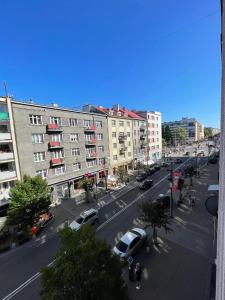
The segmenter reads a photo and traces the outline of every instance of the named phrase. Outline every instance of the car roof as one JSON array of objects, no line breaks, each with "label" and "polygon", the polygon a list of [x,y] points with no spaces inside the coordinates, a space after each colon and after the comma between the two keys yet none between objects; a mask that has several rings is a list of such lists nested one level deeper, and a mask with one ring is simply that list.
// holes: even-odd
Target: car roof
[{"label": "car roof", "polygon": [[87,210],[80,214],[81,217],[85,217],[93,213],[97,213],[97,210],[95,209],[90,209],[88,210]]},{"label": "car roof", "polygon": [[142,236],[143,232],[142,234],[143,230],[138,228],[134,228],[128,231],[122,236],[120,240],[128,245],[137,237],[140,236],[138,237]]}]

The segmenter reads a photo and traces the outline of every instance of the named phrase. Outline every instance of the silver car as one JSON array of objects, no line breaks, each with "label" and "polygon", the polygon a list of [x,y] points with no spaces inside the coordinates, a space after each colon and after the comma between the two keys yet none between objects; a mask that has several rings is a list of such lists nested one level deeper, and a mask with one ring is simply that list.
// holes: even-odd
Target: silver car
[{"label": "silver car", "polygon": [[140,247],[141,247],[146,239],[147,236],[145,231],[143,229],[137,228],[136,228],[129,230],[127,233],[122,236],[120,240],[117,244],[113,249],[113,252],[117,255],[121,257],[119,258],[125,259],[132,255],[136,253]]},{"label": "silver car", "polygon": [[85,224],[93,224],[97,221],[99,217],[98,214],[98,210],[94,209],[90,209],[88,210],[83,212],[78,219],[75,220],[68,226],[72,229],[76,230],[80,229],[81,226]]}]

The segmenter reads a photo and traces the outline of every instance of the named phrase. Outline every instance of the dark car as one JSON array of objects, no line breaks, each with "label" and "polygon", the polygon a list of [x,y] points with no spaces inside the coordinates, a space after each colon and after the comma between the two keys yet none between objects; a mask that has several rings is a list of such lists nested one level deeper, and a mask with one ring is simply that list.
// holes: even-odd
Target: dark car
[{"label": "dark car", "polygon": [[163,162],[162,165],[162,167],[168,167],[169,165],[169,163],[167,162]]},{"label": "dark car", "polygon": [[155,171],[156,171],[160,170],[161,166],[159,164],[155,164],[154,167]]},{"label": "dark car", "polygon": [[216,157],[211,158],[209,159],[209,163],[213,164],[217,164],[218,160],[218,158]]},{"label": "dark car", "polygon": [[9,203],[7,203],[1,206],[0,207],[0,217],[4,217],[7,216],[7,211],[9,207]]},{"label": "dark car", "polygon": [[186,152],[185,155],[188,156],[190,155],[190,152]]},{"label": "dark car", "polygon": [[160,194],[156,200],[155,201],[162,204],[163,208],[169,208],[170,204],[170,196],[164,194]]},{"label": "dark car", "polygon": [[174,164],[179,164],[183,163],[182,159],[178,158],[174,161],[176,163]]},{"label": "dark car", "polygon": [[153,180],[151,179],[146,179],[144,182],[139,185],[139,188],[142,190],[146,190],[153,186]]},{"label": "dark car", "polygon": [[146,179],[147,175],[146,173],[142,173],[136,176],[136,181],[140,182]]}]

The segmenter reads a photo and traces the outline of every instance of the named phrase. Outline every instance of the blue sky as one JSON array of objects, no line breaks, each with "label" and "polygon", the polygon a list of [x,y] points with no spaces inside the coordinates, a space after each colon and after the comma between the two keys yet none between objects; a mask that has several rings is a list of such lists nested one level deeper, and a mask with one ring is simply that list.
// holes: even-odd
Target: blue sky
[{"label": "blue sky", "polygon": [[56,102],[63,106],[75,107],[88,103],[107,106],[117,103],[129,108],[156,110],[162,112],[164,121],[175,120],[185,116],[196,117],[205,125],[217,127],[220,122],[220,31],[220,1],[210,0],[105,0],[38,0],[1,0],[0,5],[0,94],[4,96],[3,81],[7,80],[9,93],[16,99],[32,100],[43,103]]}]

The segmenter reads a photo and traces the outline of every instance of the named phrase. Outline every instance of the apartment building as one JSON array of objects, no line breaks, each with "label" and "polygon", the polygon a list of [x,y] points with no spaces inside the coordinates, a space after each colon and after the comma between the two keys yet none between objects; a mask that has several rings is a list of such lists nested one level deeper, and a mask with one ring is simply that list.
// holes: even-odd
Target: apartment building
[{"label": "apartment building", "polygon": [[46,179],[53,193],[57,197],[62,197],[66,194],[72,196],[79,187],[80,180],[87,176],[95,182],[106,176],[108,169],[106,158],[108,155],[108,139],[107,120],[105,115],[72,110],[61,108],[56,105],[49,106],[30,103],[26,103],[12,100],[10,103],[12,107],[12,113],[13,117],[20,169],[22,177],[25,174],[33,176],[39,175]]},{"label": "apartment building", "polygon": [[153,163],[162,158],[162,130],[161,113],[156,111],[133,111],[137,114],[145,119],[147,123],[147,145],[146,160],[148,164],[149,164]]},{"label": "apartment building", "polygon": [[194,118],[189,118],[183,117],[182,119],[178,121],[164,122],[163,125],[165,126],[169,126],[170,129],[173,137],[174,143],[177,144],[179,143],[179,139],[177,135],[177,128],[182,128],[186,130],[187,136],[186,142],[193,142],[198,141],[204,139],[204,126]]},{"label": "apartment building", "polygon": [[20,175],[16,143],[14,127],[12,115],[12,109],[11,105],[10,100],[0,96],[0,206],[8,203],[9,199],[9,189],[15,185],[16,181],[20,179]]}]

